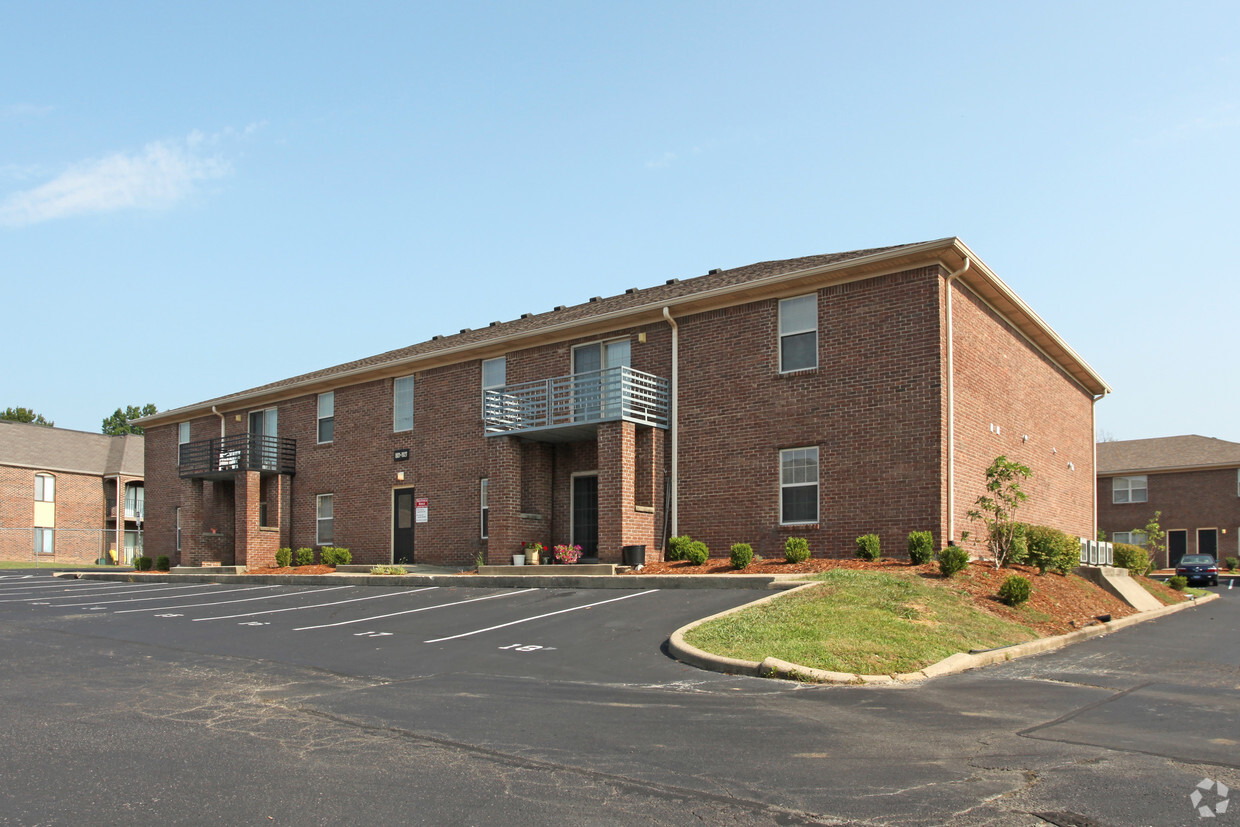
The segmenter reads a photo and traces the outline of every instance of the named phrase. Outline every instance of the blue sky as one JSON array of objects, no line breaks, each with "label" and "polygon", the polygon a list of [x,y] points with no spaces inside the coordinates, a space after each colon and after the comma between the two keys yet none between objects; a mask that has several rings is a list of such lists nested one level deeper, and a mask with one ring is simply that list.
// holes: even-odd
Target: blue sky
[{"label": "blue sky", "polygon": [[1240,185],[1240,10],[1234,3],[315,3],[46,3],[0,6],[0,243],[9,348],[0,383],[0,406],[30,406],[64,427],[93,431],[116,406],[152,402],[164,410],[529,312],[760,261],[959,235],[1115,388],[1097,407],[1099,431],[1117,440],[1194,433],[1240,441],[1235,336],[1238,291],[1233,250]]}]

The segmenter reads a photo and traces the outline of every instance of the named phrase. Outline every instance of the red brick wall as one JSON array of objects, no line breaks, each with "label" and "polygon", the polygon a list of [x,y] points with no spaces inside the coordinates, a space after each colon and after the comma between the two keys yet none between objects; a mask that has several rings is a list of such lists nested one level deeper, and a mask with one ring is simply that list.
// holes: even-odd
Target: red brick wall
[{"label": "red brick wall", "polygon": [[35,477],[37,473],[45,473],[55,478],[55,512],[54,557],[41,558],[61,563],[94,563],[104,551],[108,537],[104,532],[105,482],[102,477],[61,471],[55,472],[4,466],[0,468],[0,560],[33,561],[34,537],[33,532]]},{"label": "red brick wall", "polygon": [[980,554],[984,527],[965,516],[985,490],[987,467],[1000,455],[1030,467],[1033,476],[1022,485],[1029,498],[1017,511],[1017,520],[1055,527],[1077,536],[1092,537],[1094,483],[1092,397],[969,290],[957,282],[953,284],[953,325],[955,356],[955,529],[957,541],[964,530],[971,532],[969,549]]},{"label": "red brick wall", "polygon": [[1240,497],[1237,492],[1237,468],[1147,474],[1147,502],[1114,504],[1111,477],[1100,477],[1097,482],[1099,527],[1105,531],[1108,540],[1116,532],[1143,528],[1156,511],[1161,511],[1160,524],[1163,531],[1182,530],[1187,531],[1187,554],[1196,553],[1197,545],[1196,531],[1200,528],[1218,528],[1218,559],[1240,555]]}]

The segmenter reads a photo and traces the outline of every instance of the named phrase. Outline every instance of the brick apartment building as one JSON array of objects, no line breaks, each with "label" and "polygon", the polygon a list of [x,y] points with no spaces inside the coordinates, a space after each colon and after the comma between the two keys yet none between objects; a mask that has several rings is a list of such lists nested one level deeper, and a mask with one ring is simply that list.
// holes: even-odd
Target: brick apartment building
[{"label": "brick apartment building", "polygon": [[761,556],[780,556],[786,537],[805,536],[816,556],[852,556],[856,536],[876,531],[887,554],[903,554],[908,531],[931,530],[939,544],[971,528],[965,514],[984,487],[984,469],[1002,453],[1033,468],[1023,518],[1094,536],[1094,402],[1109,390],[1099,376],[961,242],[946,240],[754,264],[523,316],[147,417],[148,553],[178,555],[181,563],[269,564],[280,547],[336,545],[351,548],[355,562],[506,563],[525,540],[579,544],[603,561],[619,561],[623,546],[644,545],[649,559],[659,559],[667,536],[689,534],[725,556],[732,542],[750,542]]},{"label": "brick apartment building", "polygon": [[61,564],[92,564],[99,560],[128,562],[140,546],[144,500],[144,438],[140,435],[113,436],[0,420],[0,561],[43,561]]},{"label": "brick apartment building", "polygon": [[1113,542],[1144,542],[1141,530],[1157,510],[1161,512],[1160,526],[1165,533],[1166,554],[1155,562],[1162,568],[1174,567],[1185,554],[1207,553],[1219,560],[1240,555],[1240,447],[1238,443],[1194,435],[1098,443],[1097,450],[1098,477],[1097,488],[1099,526]]}]

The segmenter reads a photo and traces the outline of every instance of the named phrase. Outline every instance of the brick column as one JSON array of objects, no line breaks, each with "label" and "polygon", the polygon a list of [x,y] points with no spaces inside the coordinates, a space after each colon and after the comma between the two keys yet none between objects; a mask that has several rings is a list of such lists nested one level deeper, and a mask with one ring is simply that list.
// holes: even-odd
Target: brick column
[{"label": "brick column", "polygon": [[179,499],[181,506],[181,548],[177,562],[178,565],[198,566],[205,558],[205,549],[203,541],[204,525],[204,485],[202,479],[180,479],[181,492]]},{"label": "brick column", "polygon": [[600,562],[619,563],[622,559],[621,551],[626,542],[626,522],[629,515],[633,514],[635,502],[635,427],[633,423],[620,421],[600,424],[598,432],[598,557]]},{"label": "brick column", "polygon": [[516,437],[507,436],[487,437],[488,517],[488,538],[485,559],[488,564],[503,565],[511,563],[511,555],[519,552],[522,539],[520,514],[522,497],[522,445]]},{"label": "brick column", "polygon": [[277,478],[276,486],[278,486],[275,498],[278,510],[277,519],[277,524],[279,528],[279,548],[291,548],[291,521],[292,507],[291,503],[293,479],[292,475],[280,474]]},{"label": "brick column", "polygon": [[[261,480],[259,472],[255,471],[236,472],[234,493],[235,499],[234,526],[234,557],[236,565],[246,565],[252,551],[256,551],[260,547],[258,536],[260,522]],[[259,565],[261,561],[255,560],[254,564]]]}]

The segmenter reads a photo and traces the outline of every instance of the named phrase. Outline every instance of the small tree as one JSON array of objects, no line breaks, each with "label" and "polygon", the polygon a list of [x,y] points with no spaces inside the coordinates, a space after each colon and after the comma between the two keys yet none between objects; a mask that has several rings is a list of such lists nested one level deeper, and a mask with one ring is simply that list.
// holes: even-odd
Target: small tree
[{"label": "small tree", "polygon": [[54,422],[44,418],[43,415],[32,410],[22,407],[13,408],[9,407],[0,413],[0,420],[5,420],[17,422],[26,423],[50,427],[54,426]]},{"label": "small tree", "polygon": [[967,513],[971,519],[983,523],[986,528],[988,547],[993,557],[996,569],[1002,567],[1007,561],[1014,548],[1018,527],[1014,517],[1016,510],[1028,497],[1021,488],[1021,482],[1033,474],[1028,467],[999,456],[992,463],[986,472],[986,495],[979,496],[975,502],[976,507]]},{"label": "small tree", "polygon": [[1165,534],[1160,525],[1161,511],[1156,511],[1143,529],[1134,529],[1134,532],[1144,533],[1144,540],[1142,545],[1146,550],[1150,563],[1155,566],[1160,565],[1166,558]]},{"label": "small tree", "polygon": [[156,406],[152,403],[148,403],[140,408],[132,405],[126,406],[123,410],[119,408],[110,416],[103,419],[101,433],[113,436],[127,434],[143,434],[144,430],[141,426],[135,425],[130,421],[143,417],[153,415],[158,412]]}]

